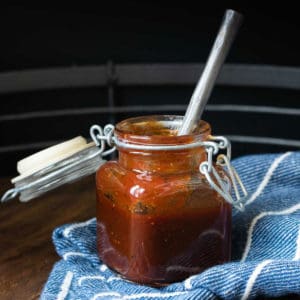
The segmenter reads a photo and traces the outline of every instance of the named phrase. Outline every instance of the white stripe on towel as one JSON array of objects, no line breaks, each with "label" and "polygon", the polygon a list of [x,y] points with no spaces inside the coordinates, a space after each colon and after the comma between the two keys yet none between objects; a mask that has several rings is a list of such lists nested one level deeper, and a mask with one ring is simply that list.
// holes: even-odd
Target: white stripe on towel
[{"label": "white stripe on towel", "polygon": [[122,294],[115,292],[101,292],[103,293],[99,293],[93,296],[90,300],[95,300],[102,297],[111,296],[119,297],[120,299],[121,295]]},{"label": "white stripe on towel", "polygon": [[260,219],[266,216],[279,215],[285,215],[290,214],[300,209],[300,203],[297,204],[291,207],[281,211],[275,211],[263,212],[258,215],[255,217],[253,219],[250,226],[249,227],[247,240],[244,252],[242,256],[241,262],[245,261],[250,249],[252,241],[252,237],[255,225]]},{"label": "white stripe on towel", "polygon": [[246,300],[249,296],[251,292],[253,286],[257,278],[265,266],[271,263],[273,261],[271,260],[265,260],[258,264],[255,269],[252,273],[247,282],[244,294],[241,299],[242,300]]},{"label": "white stripe on towel", "polygon": [[71,231],[74,229],[87,226],[95,220],[95,218],[93,218],[84,222],[78,223],[71,225],[64,229],[63,234],[66,237],[68,237]]},{"label": "white stripe on towel", "polygon": [[187,293],[188,292],[183,292],[177,291],[179,292],[160,293],[158,292],[148,293],[132,294],[134,295],[123,296],[122,299],[137,299],[145,297],[146,298],[169,298],[169,297],[182,295]]},{"label": "white stripe on towel", "polygon": [[131,299],[150,298],[156,298],[154,299],[163,298],[168,298],[174,296],[179,296],[185,294],[189,292],[182,292],[178,291],[178,292],[161,293],[157,292],[149,293],[143,293],[128,295],[126,295],[122,297],[121,294],[120,294],[116,292],[105,292],[99,293],[93,296],[94,297],[90,299],[92,300],[95,300],[102,297],[111,296],[115,296],[120,298],[121,299]]},{"label": "white stripe on towel", "polygon": [[57,300],[64,300],[67,295],[69,291],[70,286],[73,278],[73,273],[70,271],[68,271],[60,288],[60,291],[58,295],[57,296]]},{"label": "white stripe on towel", "polygon": [[114,281],[118,281],[125,280],[123,278],[115,276],[110,276],[107,280],[108,283]]},{"label": "white stripe on towel", "polygon": [[265,176],[260,184],[256,190],[251,196],[247,202],[246,201],[246,205],[248,205],[254,201],[261,193],[267,185],[271,178],[274,172],[281,162],[288,156],[293,152],[287,152],[282,155],[276,158],[271,165],[268,170]]},{"label": "white stripe on towel", "polygon": [[68,252],[63,255],[63,259],[65,260],[70,256],[80,256],[85,257],[86,255],[82,253],[78,252]]},{"label": "white stripe on towel", "polygon": [[103,263],[100,267],[100,271],[103,272],[104,272],[109,268],[104,264]]},{"label": "white stripe on towel", "polygon": [[191,280],[197,276],[198,275],[195,275],[191,276],[184,281],[184,286],[186,290],[190,290],[192,287]]}]

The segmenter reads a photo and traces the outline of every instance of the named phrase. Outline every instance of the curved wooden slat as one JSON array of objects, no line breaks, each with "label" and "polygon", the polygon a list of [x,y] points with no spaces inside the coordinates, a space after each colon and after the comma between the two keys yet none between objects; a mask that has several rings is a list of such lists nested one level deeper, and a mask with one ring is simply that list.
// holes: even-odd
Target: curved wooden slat
[{"label": "curved wooden slat", "polygon": [[[176,85],[194,85],[199,77],[203,69],[203,64],[198,64],[188,63],[186,64],[138,64],[116,65],[115,64],[113,78],[110,78],[111,74],[111,64],[106,65],[62,67],[47,69],[25,70],[4,72],[0,73],[0,93],[13,93],[31,91],[67,88],[98,87],[105,86],[114,79],[118,85],[125,86],[153,86]],[[248,86],[278,88],[289,89],[300,89],[300,68],[278,66],[264,65],[228,64],[223,67],[217,82],[218,85]]]},{"label": "curved wooden slat", "polygon": [[[29,112],[14,114],[0,115],[0,122],[32,119],[39,118],[55,117],[74,116],[82,115],[103,114],[107,114],[143,112],[159,113],[164,112],[184,112],[186,108],[186,105],[169,104],[171,105],[141,105],[119,106],[110,107],[106,106],[92,107],[78,108],[54,110]],[[252,113],[274,114],[281,115],[289,115],[300,116],[300,109],[294,108],[249,105],[217,104],[207,105],[206,108],[207,111],[235,112]]]}]

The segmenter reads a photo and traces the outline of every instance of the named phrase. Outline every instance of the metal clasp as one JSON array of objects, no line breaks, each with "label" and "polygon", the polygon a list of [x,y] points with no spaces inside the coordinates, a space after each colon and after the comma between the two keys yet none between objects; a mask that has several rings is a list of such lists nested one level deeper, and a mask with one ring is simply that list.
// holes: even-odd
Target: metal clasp
[{"label": "metal clasp", "polygon": [[[106,156],[112,153],[116,150],[115,142],[113,134],[114,134],[114,126],[111,124],[107,124],[104,128],[103,130],[101,126],[95,125],[91,126],[90,131],[90,135],[96,145],[96,146],[100,148],[100,152],[102,157]],[[111,147],[108,151],[104,151],[106,146],[105,143],[107,143],[109,147]]]},{"label": "metal clasp", "polygon": [[[237,209],[243,211],[248,194],[238,174],[230,162],[231,154],[231,145],[228,139],[224,137],[220,136],[211,136],[210,141],[204,142],[204,146],[207,153],[207,161],[202,162],[199,167],[200,173],[204,175],[212,188],[220,194],[223,198]],[[222,167],[227,169],[230,180],[230,182],[227,182],[221,178],[214,166],[213,156],[219,153],[219,150],[226,150],[226,154],[219,154],[217,157],[215,164]],[[230,187],[230,183],[232,184],[234,191],[235,199],[231,196]]]}]

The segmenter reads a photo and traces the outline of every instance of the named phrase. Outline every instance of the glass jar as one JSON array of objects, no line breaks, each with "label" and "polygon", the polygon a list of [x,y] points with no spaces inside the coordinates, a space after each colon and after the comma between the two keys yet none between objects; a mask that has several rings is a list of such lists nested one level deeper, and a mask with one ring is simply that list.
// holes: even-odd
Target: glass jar
[{"label": "glass jar", "polygon": [[[208,123],[201,121],[191,135],[177,136],[176,123],[183,121],[181,116],[150,116],[127,119],[117,124],[114,133],[117,139],[121,142],[118,147],[119,157],[117,161],[109,161],[100,167],[96,175],[97,205],[97,246],[99,255],[102,261],[125,278],[135,282],[155,286],[160,286],[182,280],[211,266],[229,261],[231,250],[231,205],[222,198],[208,183],[204,176],[199,171],[199,165],[208,158],[204,148],[200,146],[195,148],[183,147],[178,150],[151,150],[150,145],[187,145],[196,141],[206,141],[210,135],[211,129]],[[133,145],[146,146],[143,150],[125,146]],[[221,178],[227,176],[220,170]]]}]

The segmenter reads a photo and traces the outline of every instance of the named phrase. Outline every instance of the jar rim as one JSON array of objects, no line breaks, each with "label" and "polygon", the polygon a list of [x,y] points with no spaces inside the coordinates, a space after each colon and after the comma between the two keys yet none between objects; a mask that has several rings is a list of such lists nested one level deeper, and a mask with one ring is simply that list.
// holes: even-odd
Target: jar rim
[{"label": "jar rim", "polygon": [[175,115],[147,115],[136,117],[126,119],[116,124],[115,131],[118,139],[136,144],[154,144],[158,145],[165,144],[188,144],[197,141],[205,141],[210,134],[211,130],[209,123],[203,120],[199,121],[198,125],[192,133],[193,134],[178,136],[175,134],[182,123],[183,116]]}]

